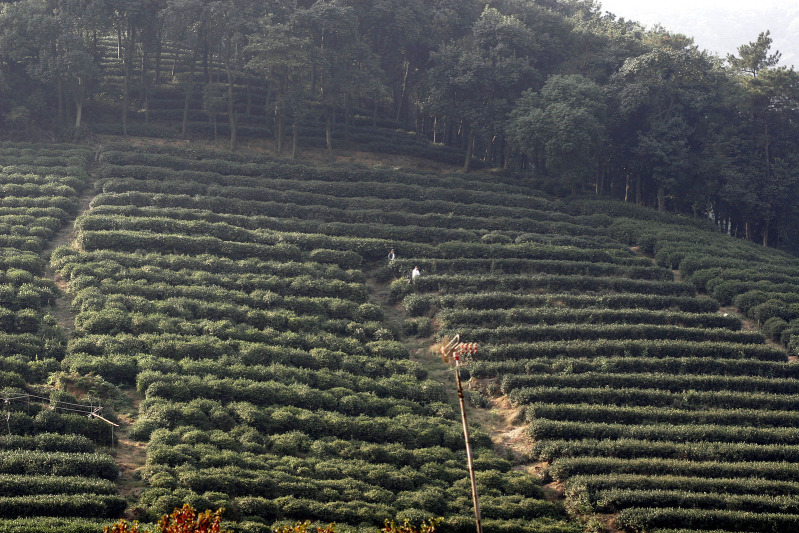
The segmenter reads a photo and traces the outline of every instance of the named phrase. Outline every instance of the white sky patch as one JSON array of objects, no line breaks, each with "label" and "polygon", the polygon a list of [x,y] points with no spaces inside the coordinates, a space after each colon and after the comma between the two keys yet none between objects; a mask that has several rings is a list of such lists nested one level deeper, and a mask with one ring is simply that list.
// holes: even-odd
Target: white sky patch
[{"label": "white sky patch", "polygon": [[799,3],[795,0],[686,0],[653,1],[643,0],[599,0],[603,11],[608,11],[619,17],[637,21],[650,28],[657,23],[669,30],[693,37],[696,44],[701,48],[724,57],[731,53],[736,55],[738,46],[755,40],[760,32],[770,30],[773,41],[772,52],[779,50],[782,54],[781,64],[787,66],[799,65]]}]

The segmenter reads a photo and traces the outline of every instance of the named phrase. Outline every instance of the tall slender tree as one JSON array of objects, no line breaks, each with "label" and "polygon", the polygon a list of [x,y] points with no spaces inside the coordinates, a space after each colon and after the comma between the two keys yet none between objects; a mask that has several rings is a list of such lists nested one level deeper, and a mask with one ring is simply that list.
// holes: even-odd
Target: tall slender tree
[{"label": "tall slender tree", "polygon": [[549,78],[540,92],[527,91],[517,102],[506,127],[512,142],[534,161],[541,161],[542,170],[565,186],[575,195],[592,178],[597,179],[599,153],[605,141],[605,118],[606,113],[605,96],[600,86],[579,75],[559,76]]},{"label": "tall slender tree", "polygon": [[[744,234],[747,239],[755,240],[755,225],[759,225],[763,246],[768,245],[774,226],[779,226],[786,210],[797,207],[787,193],[794,188],[799,173],[793,170],[796,166],[786,163],[794,160],[797,147],[796,136],[798,131],[796,126],[797,112],[799,105],[799,75],[792,69],[777,66],[781,55],[778,51],[771,54],[771,39],[768,31],[759,34],[757,40],[739,47],[738,56],[728,55],[728,63],[738,77],[739,98],[738,105],[739,112],[737,134],[740,140],[738,153],[732,154],[737,164],[725,186],[727,201],[745,204]],[[748,189],[747,202],[741,202],[739,193]],[[743,175],[738,169],[748,169]]]},{"label": "tall slender tree", "polygon": [[514,17],[504,15],[492,8],[486,8],[479,20],[474,24],[470,35],[458,42],[442,46],[432,57],[433,64],[428,73],[426,95],[423,108],[431,115],[446,116],[452,122],[458,122],[462,128],[465,150],[464,171],[470,169],[474,146],[478,132],[489,134],[501,128],[515,101],[524,89],[538,83],[538,71],[534,68],[533,58],[537,49],[536,40],[527,27]]}]

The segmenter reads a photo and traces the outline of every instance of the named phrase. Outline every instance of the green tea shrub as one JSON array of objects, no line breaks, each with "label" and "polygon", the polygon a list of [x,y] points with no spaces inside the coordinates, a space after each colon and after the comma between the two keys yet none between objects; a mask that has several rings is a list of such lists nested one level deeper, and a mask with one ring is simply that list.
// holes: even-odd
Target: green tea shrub
[{"label": "green tea shrub", "polygon": [[59,517],[107,518],[118,517],[127,507],[127,502],[119,496],[113,495],[83,494],[48,494],[46,495],[27,495],[23,497],[9,496],[0,497],[0,518],[27,517],[41,515]]},{"label": "green tea shrub", "polygon": [[417,317],[426,314],[431,308],[433,303],[430,297],[422,294],[412,293],[404,297],[403,301],[403,305],[408,315]]},{"label": "green tea shrub", "polygon": [[788,323],[782,317],[774,316],[768,319],[761,325],[761,330],[766,337],[776,341],[780,341],[782,333],[788,328]]},{"label": "green tea shrub", "polygon": [[758,290],[750,290],[735,296],[733,300],[733,305],[739,308],[744,313],[750,317],[750,311],[756,306],[765,303],[769,298],[766,292]]},{"label": "green tea shrub", "polygon": [[407,335],[412,335],[422,337],[428,337],[434,333],[434,325],[432,319],[425,317],[419,317],[421,318],[408,319],[403,322],[403,332]]},{"label": "green tea shrub", "polygon": [[773,317],[779,318],[788,321],[799,317],[799,307],[787,304],[783,301],[778,299],[769,299],[762,303],[754,306],[750,310],[750,315],[762,325],[768,320]]}]

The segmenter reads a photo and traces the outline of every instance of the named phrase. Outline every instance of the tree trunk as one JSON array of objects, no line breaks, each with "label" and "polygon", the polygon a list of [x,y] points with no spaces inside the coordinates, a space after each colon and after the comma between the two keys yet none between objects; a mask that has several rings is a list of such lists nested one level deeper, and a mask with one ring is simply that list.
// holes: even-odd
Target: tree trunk
[{"label": "tree trunk", "polygon": [[129,86],[131,74],[131,67],[133,59],[133,50],[135,46],[135,27],[129,26],[126,33],[125,46],[123,57],[123,89],[122,112],[122,124],[123,136],[127,138],[127,116],[129,104]]},{"label": "tree trunk", "polygon": [[766,219],[764,228],[763,232],[763,236],[762,243],[763,247],[768,247],[768,240],[770,228],[770,220]]},{"label": "tree trunk", "polygon": [[[124,66],[123,87],[122,110],[122,129],[123,137],[127,137],[127,111],[129,103],[129,85],[130,71],[128,62],[124,61],[125,65]],[[128,57],[127,51],[124,56]]]},{"label": "tree trunk", "polygon": [[595,156],[594,161],[595,159],[596,187],[595,194],[598,198],[604,194],[605,180],[605,176],[604,167],[601,163],[599,156]]},{"label": "tree trunk", "polygon": [[763,123],[764,121],[764,144],[765,160],[765,164],[766,176],[770,178],[770,147],[769,132],[768,123],[764,114]]},{"label": "tree trunk", "polygon": [[234,107],[234,94],[233,87],[235,82],[230,65],[230,58],[225,58],[227,59],[223,62],[228,83],[227,91],[228,95],[227,107],[230,131],[230,150],[234,152],[237,148],[237,124],[236,115]]},{"label": "tree trunk", "polygon": [[81,128],[82,112],[83,103],[80,98],[76,98],[75,102],[76,108],[76,115],[75,126],[72,139],[74,143],[76,141],[79,134],[80,126]]},{"label": "tree trunk", "polygon": [[161,68],[162,54],[162,40],[160,34],[159,37],[156,41],[154,75],[154,84],[157,85],[160,83]]},{"label": "tree trunk", "polygon": [[404,69],[403,76],[399,101],[397,106],[396,121],[400,121],[402,110],[403,112],[405,97],[406,99],[407,82],[409,71],[409,62],[405,60],[403,65]]},{"label": "tree trunk", "polygon": [[630,182],[630,177],[629,174],[626,178],[625,183],[625,188],[624,201],[625,203],[629,202],[630,194],[631,183]]},{"label": "tree trunk", "polygon": [[150,123],[150,115],[149,100],[150,88],[148,83],[145,83],[144,88],[144,101],[145,119],[145,123],[148,124]]},{"label": "tree trunk", "polygon": [[665,212],[665,189],[663,186],[659,186],[657,192],[658,212]]},{"label": "tree trunk", "polygon": [[292,147],[291,154],[291,158],[292,160],[296,159],[297,146],[298,142],[298,129],[296,123],[294,123],[293,126]]},{"label": "tree trunk", "polygon": [[454,142],[453,137],[454,139],[454,120],[450,117],[446,117],[446,124],[444,136],[444,140],[443,141],[446,146],[452,146]]},{"label": "tree trunk", "polygon": [[252,94],[251,85],[248,80],[246,87],[246,105],[245,114],[249,117],[252,113]]},{"label": "tree trunk", "polygon": [[640,175],[637,175],[635,181],[635,189],[636,201],[636,205],[642,205],[642,179]]},{"label": "tree trunk", "polygon": [[267,81],[267,90],[266,97],[264,105],[264,109],[268,111],[269,108],[271,104],[272,98],[273,87],[271,82]]},{"label": "tree trunk", "polygon": [[171,71],[171,77],[173,78],[173,82],[176,75],[176,70],[180,53],[180,49],[179,49],[175,51],[175,54]]},{"label": "tree trunk", "polygon": [[[283,149],[284,131],[285,117],[283,113],[282,109],[277,111],[275,119],[275,129],[274,133],[276,142],[276,150],[279,155]],[[294,128],[296,133],[296,125]]]},{"label": "tree trunk", "polygon": [[745,222],[745,238],[748,242],[753,240],[752,235],[752,230],[750,221],[747,219]]},{"label": "tree trunk", "polygon": [[187,135],[187,130],[189,110],[193,87],[193,79],[195,68],[197,51],[196,53],[196,47],[192,54],[185,92],[184,109],[182,122],[181,137],[182,139],[186,139]]},{"label": "tree trunk", "polygon": [[57,115],[56,120],[58,125],[60,126],[63,124],[64,110],[64,98],[63,83],[59,72],[56,76],[57,104]]},{"label": "tree trunk", "polygon": [[142,48],[141,66],[140,77],[139,81],[141,85],[144,85],[147,72],[148,68],[148,51],[147,47],[143,45]]},{"label": "tree trunk", "polygon": [[344,114],[345,112],[344,123],[344,143],[346,147],[349,147],[350,143],[351,117],[351,97],[348,92],[345,96],[345,107]]},{"label": "tree trunk", "polygon": [[324,114],[325,120],[325,134],[326,144],[328,155],[328,160],[331,161],[333,160],[332,147],[332,110],[326,106]]},{"label": "tree trunk", "polygon": [[204,79],[208,80],[209,83],[213,81],[209,69],[209,47],[206,39],[203,43],[202,55],[203,77]]},{"label": "tree trunk", "polygon": [[471,162],[474,143],[475,141],[476,133],[474,128],[470,128],[466,149],[466,154],[463,169],[466,173],[470,170],[471,166]]}]

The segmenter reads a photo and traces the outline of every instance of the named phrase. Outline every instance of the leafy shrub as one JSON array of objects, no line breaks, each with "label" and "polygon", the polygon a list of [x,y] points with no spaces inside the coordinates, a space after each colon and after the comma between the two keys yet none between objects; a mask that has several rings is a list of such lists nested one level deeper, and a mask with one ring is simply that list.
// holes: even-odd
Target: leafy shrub
[{"label": "leafy shrub", "polygon": [[482,392],[475,390],[465,390],[464,395],[469,403],[476,407],[485,408],[491,408],[491,403],[490,399],[485,396]]},{"label": "leafy shrub", "polygon": [[64,518],[42,516],[38,516],[31,518],[26,518],[6,519],[0,520],[0,530],[9,533],[47,533],[56,531],[60,533],[96,533],[101,530],[105,522],[98,519]]},{"label": "leafy shrub", "polygon": [[376,341],[374,342],[367,343],[366,348],[371,355],[388,359],[406,359],[410,356],[407,347],[402,343],[394,341]]},{"label": "leafy shrub", "polygon": [[492,232],[486,234],[481,237],[481,241],[487,244],[508,244],[514,241],[513,239],[507,235],[499,232]]},{"label": "leafy shrub", "polygon": [[47,452],[31,451],[16,451],[4,453],[0,458],[0,473],[6,474],[72,476],[97,477],[112,480],[118,478],[119,470],[113,459],[106,455],[82,453]]},{"label": "leafy shrub", "polygon": [[388,302],[394,304],[402,300],[413,290],[413,286],[408,282],[407,278],[393,280],[389,287]]},{"label": "leafy shrub", "polygon": [[[363,303],[358,306],[352,314],[353,319],[364,322],[367,321],[381,321],[383,318],[383,313],[381,308],[375,304],[367,303]],[[343,305],[346,302],[342,301]]]},{"label": "leafy shrub", "polygon": [[776,317],[787,321],[799,317],[799,310],[791,306],[787,305],[784,301],[777,299],[769,299],[762,303],[755,306],[750,309],[751,316],[758,321],[761,325],[771,318]]},{"label": "leafy shrub", "polygon": [[[50,451],[54,452],[91,453],[95,451],[95,446],[93,442],[86,437],[78,435],[65,435],[53,433],[38,433],[40,434],[26,436],[22,435],[8,435],[0,436],[0,449],[9,450],[15,449],[20,450],[24,449],[27,450]],[[2,491],[3,494],[11,494],[6,491]]]},{"label": "leafy shrub", "polygon": [[489,345],[482,353],[481,359],[485,361],[500,361],[523,358],[560,356],[569,358],[586,357],[601,357],[640,356],[647,355],[654,358],[677,357],[697,357],[731,359],[751,358],[763,361],[785,361],[785,354],[777,349],[762,343],[756,344],[740,344],[733,342],[723,342],[670,340],[658,339],[637,341],[626,339],[608,340],[604,338],[591,341],[585,340],[539,342]]},{"label": "leafy shrub", "polygon": [[788,323],[781,317],[774,316],[774,317],[769,318],[762,324],[761,329],[764,335],[773,340],[780,341],[782,333],[788,328]]},{"label": "leafy shrub", "polygon": [[780,513],[758,513],[743,511],[667,508],[635,508],[625,509],[616,515],[616,523],[625,529],[636,532],[650,531],[657,528],[672,527],[676,525],[688,530],[701,529],[707,530],[723,528],[723,530],[739,531],[743,528],[769,528],[776,531],[789,531],[799,528],[799,515]]},{"label": "leafy shrub", "polygon": [[792,336],[799,335],[799,320],[792,320],[788,323],[788,327],[784,329],[780,335],[779,341],[782,345],[787,347],[790,344]]},{"label": "leafy shrub", "polygon": [[733,304],[737,307],[744,313],[750,316],[750,310],[756,306],[768,301],[768,296],[765,292],[758,290],[751,290],[737,295],[733,300]]},{"label": "leafy shrub", "polygon": [[117,516],[123,512],[127,506],[127,502],[120,496],[78,493],[79,494],[52,494],[16,496],[6,496],[0,497],[0,518],[7,518],[42,515],[62,517],[109,518]]},{"label": "leafy shrub", "polygon": [[434,325],[432,319],[425,317],[419,317],[421,318],[408,319],[403,322],[403,330],[406,335],[413,335],[421,337],[426,337],[432,335],[434,331]]},{"label": "leafy shrub", "polygon": [[403,305],[408,315],[413,316],[420,316],[428,312],[431,307],[431,299],[421,294],[408,294],[403,300]]},{"label": "leafy shrub", "polygon": [[309,260],[324,263],[332,263],[346,269],[350,269],[358,267],[361,264],[362,260],[361,256],[354,252],[346,250],[345,251],[325,249],[317,249],[310,252],[308,256]]}]

